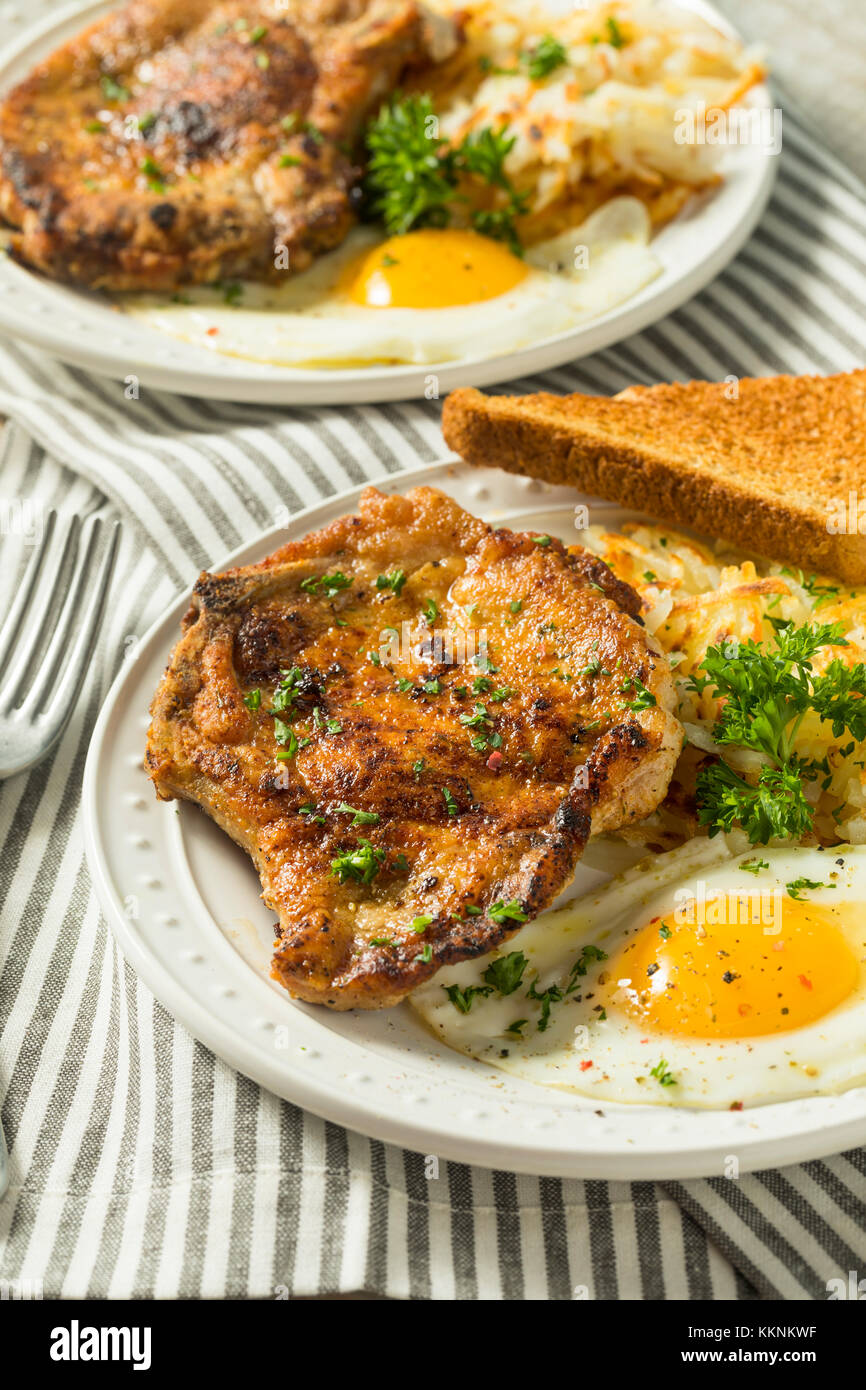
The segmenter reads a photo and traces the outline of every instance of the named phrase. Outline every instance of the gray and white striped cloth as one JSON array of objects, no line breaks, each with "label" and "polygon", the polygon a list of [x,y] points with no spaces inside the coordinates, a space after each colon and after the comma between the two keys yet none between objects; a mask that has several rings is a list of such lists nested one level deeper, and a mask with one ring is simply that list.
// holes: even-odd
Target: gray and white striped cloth
[{"label": "gray and white striped cloth", "polygon": [[[103,638],[72,723],[53,760],[0,787],[0,996],[2,1117],[11,1151],[11,1188],[0,1208],[0,1279],[41,1279],[46,1296],[269,1297],[359,1290],[418,1298],[602,1299],[825,1298],[828,1280],[866,1269],[866,1151],[749,1177],[665,1184],[538,1179],[447,1164],[428,1182],[421,1157],[339,1129],[276,1099],[218,1061],[174,1023],[119,957],[93,895],[85,865],[78,807],[83,764],[93,721],[130,636],[141,634],[197,572],[273,523],[280,507],[295,510],[356,483],[433,459],[443,452],[436,403],[291,411],[203,402],[145,391],[137,402],[123,399],[123,388],[8,345],[0,349],[0,411],[9,417],[0,466],[0,498],[124,519],[122,547]],[[614,348],[517,388],[614,392],[632,381],[845,369],[866,362],[866,192],[788,119],[780,181],[757,234],[726,273],[672,318]]]}]

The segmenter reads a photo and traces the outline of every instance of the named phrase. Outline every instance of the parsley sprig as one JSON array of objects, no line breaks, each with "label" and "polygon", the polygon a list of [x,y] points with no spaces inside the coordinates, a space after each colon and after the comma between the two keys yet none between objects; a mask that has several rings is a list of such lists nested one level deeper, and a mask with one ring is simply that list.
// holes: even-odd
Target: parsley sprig
[{"label": "parsley sprig", "polygon": [[478,183],[501,194],[499,206],[474,208],[470,214],[472,226],[480,233],[506,242],[516,254],[522,254],[514,220],[527,210],[528,194],[517,192],[504,166],[517,137],[507,135],[507,126],[495,131],[491,126],[469,133],[456,147],[438,134],[438,122],[429,95],[396,96],[383,106],[367,128],[366,140],[368,163],[364,186],[369,212],[382,219],[390,235],[402,235],[416,227],[444,227],[450,224],[453,204],[469,200],[460,187]]},{"label": "parsley sprig", "polygon": [[708,688],[725,701],[713,732],[717,743],[750,749],[761,754],[765,762],[754,785],[722,761],[701,770],[697,780],[696,796],[700,822],[708,827],[710,836],[739,824],[755,845],[776,838],[800,838],[812,829],[814,812],[803,787],[825,770],[816,760],[799,756],[795,745],[803,720],[811,714],[830,724],[836,739],[847,731],[857,742],[866,738],[866,664],[849,667],[837,657],[819,675],[814,673],[813,658],[825,645],[847,646],[841,623],[796,626],[778,622],[771,645],[748,641],[736,647],[710,647],[703,658],[703,673],[691,677],[690,687],[699,693]]}]

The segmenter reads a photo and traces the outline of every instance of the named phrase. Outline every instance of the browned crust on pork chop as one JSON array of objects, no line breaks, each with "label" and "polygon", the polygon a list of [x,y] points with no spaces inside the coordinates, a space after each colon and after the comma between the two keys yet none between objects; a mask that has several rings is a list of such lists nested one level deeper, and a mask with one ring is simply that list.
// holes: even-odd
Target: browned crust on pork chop
[{"label": "browned crust on pork chop", "polygon": [[[638,597],[589,552],[568,553],[557,539],[488,526],[430,487],[391,497],[369,487],[360,498],[358,515],[341,518],[256,566],[200,577],[177,645],[153,705],[146,764],[160,797],[195,800],[253,857],[262,879],[264,901],[280,917],[273,973],[294,996],[340,1009],[392,1005],[441,967],[489,951],[549,905],[570,880],[592,829],[613,829],[648,815],[664,795],[682,742],[669,666],[636,618]],[[346,877],[346,855],[360,855],[354,872],[373,864],[369,883]]]}]

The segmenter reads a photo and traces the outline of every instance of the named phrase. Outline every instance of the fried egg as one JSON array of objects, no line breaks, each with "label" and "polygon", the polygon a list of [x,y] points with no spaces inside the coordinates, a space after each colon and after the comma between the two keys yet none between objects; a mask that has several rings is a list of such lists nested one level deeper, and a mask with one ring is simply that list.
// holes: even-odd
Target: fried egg
[{"label": "fried egg", "polygon": [[743,852],[743,836],[697,839],[671,852],[647,858],[601,888],[526,925],[497,952],[443,971],[412,995],[412,1005],[443,1043],[533,1083],[574,1091],[598,1101],[728,1109],[838,1092],[866,1081],[866,847],[762,849]]},{"label": "fried egg", "polygon": [[598,316],[638,292],[660,272],[660,265],[648,248],[650,226],[645,207],[634,198],[613,200],[581,225],[517,255],[502,243],[463,228],[423,229],[387,239],[370,227],[357,227],[340,248],[277,287],[251,284],[191,289],[181,296],[127,296],[122,307],[148,325],[218,353],[277,365],[342,367],[375,363],[425,364],[467,358],[484,358],[524,347]]}]

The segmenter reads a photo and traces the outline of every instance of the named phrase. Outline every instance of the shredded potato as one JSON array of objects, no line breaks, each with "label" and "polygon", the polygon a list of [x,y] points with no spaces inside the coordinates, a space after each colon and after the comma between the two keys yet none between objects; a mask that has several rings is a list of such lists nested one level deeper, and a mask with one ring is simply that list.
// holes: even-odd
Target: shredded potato
[{"label": "shredded potato", "polygon": [[[682,111],[724,111],[736,104],[766,73],[756,56],[690,12],[650,0],[563,7],[552,0],[480,0],[457,6],[454,0],[433,0],[433,8],[464,17],[466,43],[434,73],[419,76],[417,85],[429,90],[440,119],[441,134],[454,143],[481,127],[506,125],[515,142],[505,168],[517,187],[529,195],[529,212],[519,225],[524,242],[543,239],[577,223],[612,196],[628,192],[643,200],[655,225],[675,216],[692,190],[718,180],[719,148],[710,143],[687,143],[674,137]],[[564,46],[566,60],[535,81],[530,75],[526,57],[550,34]]]},{"label": "shredded potato", "polygon": [[[679,713],[689,739],[679,762],[666,806],[641,828],[645,838],[668,843],[697,833],[697,825],[688,810],[696,772],[706,756],[721,753],[711,735],[721,704],[708,689],[700,694],[688,689],[688,677],[700,670],[706,649],[730,641],[771,641],[774,633],[769,618],[802,623],[841,623],[848,645],[822,647],[813,664],[818,674],[836,658],[851,666],[866,660],[866,589],[851,589],[828,577],[803,574],[781,565],[746,558],[663,526],[627,523],[617,532],[591,526],[582,535],[582,544],[605,560],[617,576],[630,584],[641,596],[644,621],[672,662],[680,700]],[[798,754],[827,764],[824,781],[806,785],[806,794],[815,803],[815,838],[822,843],[866,843],[866,748],[846,735],[835,740],[830,724],[809,713],[801,726],[796,744]],[[725,744],[724,759],[744,775],[760,766],[759,754]]]}]

